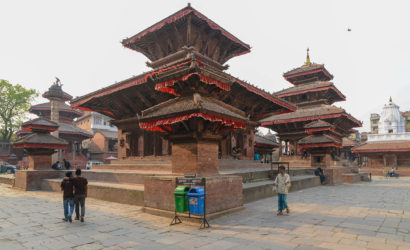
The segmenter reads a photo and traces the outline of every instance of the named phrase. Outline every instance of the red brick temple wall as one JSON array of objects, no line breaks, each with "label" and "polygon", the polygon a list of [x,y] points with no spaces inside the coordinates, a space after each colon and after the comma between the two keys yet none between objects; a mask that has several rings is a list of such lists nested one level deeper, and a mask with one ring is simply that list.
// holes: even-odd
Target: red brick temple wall
[{"label": "red brick temple wall", "polygon": [[52,165],[52,159],[51,155],[30,155],[28,156],[29,164],[29,169],[34,170],[50,170]]},{"label": "red brick temple wall", "polygon": [[[206,204],[207,214],[222,212],[227,210],[240,208],[243,206],[242,177],[238,176],[216,176],[212,177],[206,177],[206,193],[207,191]],[[173,193],[176,187],[175,177],[169,177],[151,176],[145,178],[144,187],[144,207],[168,211],[174,211],[174,197]]]},{"label": "red brick temple wall", "polygon": [[219,174],[218,159],[218,142],[214,141],[199,141],[195,142],[180,142],[172,144],[172,174],[195,174],[203,176],[211,175],[215,175]]}]

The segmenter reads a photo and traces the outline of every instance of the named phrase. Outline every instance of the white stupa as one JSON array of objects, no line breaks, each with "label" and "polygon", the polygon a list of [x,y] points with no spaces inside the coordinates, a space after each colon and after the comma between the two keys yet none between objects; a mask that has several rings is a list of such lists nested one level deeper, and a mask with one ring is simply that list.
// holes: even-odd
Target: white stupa
[{"label": "white stupa", "polygon": [[378,126],[378,134],[368,134],[368,141],[389,141],[406,140],[410,140],[410,133],[405,133],[405,121],[404,117],[400,114],[399,106],[393,103],[391,96],[389,102],[389,103],[384,106],[381,114]]}]

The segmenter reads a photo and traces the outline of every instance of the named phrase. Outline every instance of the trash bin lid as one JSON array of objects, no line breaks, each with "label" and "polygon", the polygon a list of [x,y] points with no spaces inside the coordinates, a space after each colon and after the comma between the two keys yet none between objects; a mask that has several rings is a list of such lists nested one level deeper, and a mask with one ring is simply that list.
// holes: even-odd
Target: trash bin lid
[{"label": "trash bin lid", "polygon": [[192,187],[190,191],[189,189],[188,196],[203,196],[205,193],[205,189],[202,187],[193,187],[193,189]]},{"label": "trash bin lid", "polygon": [[185,195],[187,194],[190,188],[187,186],[177,186],[175,190],[174,189],[174,194]]}]

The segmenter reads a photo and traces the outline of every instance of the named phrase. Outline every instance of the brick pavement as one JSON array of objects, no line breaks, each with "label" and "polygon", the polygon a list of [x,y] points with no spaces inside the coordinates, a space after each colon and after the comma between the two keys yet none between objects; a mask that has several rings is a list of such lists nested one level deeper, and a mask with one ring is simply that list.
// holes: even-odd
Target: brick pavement
[{"label": "brick pavement", "polygon": [[91,199],[87,200],[86,222],[82,224],[78,222],[70,224],[61,221],[62,215],[61,194],[46,192],[27,192],[11,189],[6,185],[0,183],[0,249],[190,249],[194,248],[205,249],[381,249],[410,249],[410,179],[379,179],[370,183],[336,186],[322,186],[291,193],[288,199],[292,212],[290,216],[277,217],[273,213],[276,198],[249,203],[244,211],[211,221],[212,228],[198,231],[197,226],[185,224],[174,226],[169,226],[170,219],[153,216],[141,212],[141,207],[107,202]]}]

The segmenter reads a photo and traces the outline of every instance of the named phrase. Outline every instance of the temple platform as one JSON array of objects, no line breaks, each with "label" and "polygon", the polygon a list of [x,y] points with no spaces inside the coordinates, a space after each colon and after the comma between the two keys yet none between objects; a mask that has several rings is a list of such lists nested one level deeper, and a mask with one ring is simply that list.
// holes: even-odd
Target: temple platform
[{"label": "temple platform", "polygon": [[[89,180],[89,191],[88,196],[93,198],[127,204],[144,206],[144,184],[147,177],[151,178],[156,177],[170,177],[170,172],[166,171],[122,170],[91,170],[89,171],[83,171],[83,176]],[[231,169],[220,170],[221,177],[227,177],[234,176],[237,178],[241,178],[242,184],[243,202],[246,203],[274,196],[276,193],[272,191],[273,178],[277,173],[276,168],[271,172],[269,163],[264,166],[253,168]],[[313,169],[291,169],[290,173],[292,180],[291,192],[320,185],[319,178],[313,175]],[[59,178],[50,178],[41,180],[41,190],[60,192],[60,184],[65,171],[55,171],[59,174]],[[169,198],[173,199],[173,195]]]},{"label": "temple platform", "polygon": [[[171,216],[173,209],[173,194],[175,176],[172,176],[170,165],[167,161],[162,160],[154,163],[142,161],[138,164],[132,164],[126,163],[122,164],[100,165],[93,169],[83,171],[83,176],[89,180],[89,187],[88,196],[96,199],[140,206],[145,206],[147,212],[164,216]],[[241,194],[233,199],[243,204],[274,196],[277,194],[272,190],[273,180],[277,173],[276,165],[272,170],[270,164],[264,164],[253,161],[239,160],[220,160],[220,176],[208,177],[210,182],[215,182],[210,186],[217,186],[219,191],[214,193],[214,202],[218,203],[218,200],[228,198],[230,196],[218,198],[220,189],[229,194],[230,190],[224,190],[225,182],[235,183],[235,192]],[[24,176],[27,180],[27,185],[23,187],[19,183],[19,187],[26,190],[41,189],[47,191],[60,192],[60,183],[66,171],[42,170],[44,171],[18,171],[16,175]],[[357,168],[338,167],[325,170],[329,185],[336,185],[344,183],[353,183],[368,180],[368,174],[359,172]],[[320,185],[319,177],[314,175],[314,168],[302,168],[291,168],[289,172],[292,182],[291,192],[313,187]],[[157,202],[167,204],[163,209],[152,209],[146,204],[147,200],[145,196],[150,197],[156,196],[160,198]],[[222,213],[217,211],[210,211],[211,218],[215,218],[224,214],[239,210],[242,206],[231,207],[227,206]],[[144,191],[148,182],[158,181],[163,184],[153,184],[157,188],[149,194]],[[10,176],[0,176],[0,182],[15,184],[14,178]],[[163,182],[170,184],[165,189]],[[233,202],[227,199],[225,205]]]}]

